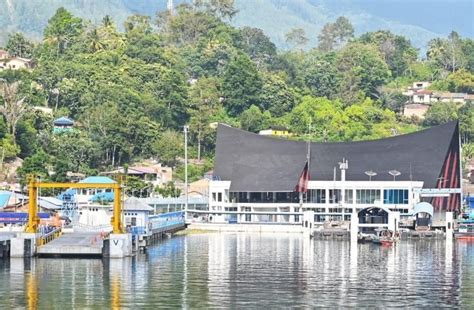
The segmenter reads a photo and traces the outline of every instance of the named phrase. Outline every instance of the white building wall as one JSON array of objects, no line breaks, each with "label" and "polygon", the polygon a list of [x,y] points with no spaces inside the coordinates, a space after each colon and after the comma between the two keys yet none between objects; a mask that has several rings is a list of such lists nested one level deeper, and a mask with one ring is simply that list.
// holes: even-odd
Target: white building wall
[{"label": "white building wall", "polygon": [[[272,203],[245,202],[239,203],[230,201],[229,198],[230,181],[211,181],[209,191],[209,211],[212,216],[211,222],[222,223],[228,222],[229,218],[234,216],[237,223],[276,222],[281,223],[296,224],[301,223],[303,210],[314,210],[316,215],[324,216],[325,219],[332,219],[347,220],[355,208],[358,211],[364,208],[377,206],[384,207],[394,210],[401,210],[402,215],[408,213],[416,203],[420,201],[418,195],[414,194],[413,189],[423,187],[423,182],[419,181],[309,181],[308,189],[323,189],[327,195],[324,203],[301,202],[297,203],[292,202]],[[408,204],[384,204],[384,189],[408,190]],[[361,189],[368,190],[380,190],[380,200],[370,204],[357,203],[357,197],[356,192]],[[342,191],[347,190],[352,191],[352,202],[345,196],[346,202],[331,203],[329,195],[331,189],[337,189]]]}]

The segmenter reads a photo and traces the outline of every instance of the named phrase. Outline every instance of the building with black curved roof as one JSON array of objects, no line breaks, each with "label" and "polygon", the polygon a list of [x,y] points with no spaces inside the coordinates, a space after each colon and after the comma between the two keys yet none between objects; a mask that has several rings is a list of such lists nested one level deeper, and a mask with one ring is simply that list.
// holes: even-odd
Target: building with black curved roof
[{"label": "building with black curved roof", "polygon": [[[285,222],[292,223],[300,221],[297,213],[309,208],[314,209],[320,221],[331,219],[346,220],[350,209],[373,205],[379,205],[408,214],[415,204],[421,201],[430,202],[441,220],[443,212],[460,210],[461,203],[461,194],[459,126],[457,121],[453,121],[421,131],[377,140],[351,142],[323,143],[286,140],[259,135],[220,124],[217,129],[217,136],[214,169],[214,178],[210,186],[210,210],[221,211],[224,221],[251,222]],[[306,168],[310,178],[303,193],[297,188],[302,179]],[[340,165],[343,161],[347,163],[347,168]]]}]

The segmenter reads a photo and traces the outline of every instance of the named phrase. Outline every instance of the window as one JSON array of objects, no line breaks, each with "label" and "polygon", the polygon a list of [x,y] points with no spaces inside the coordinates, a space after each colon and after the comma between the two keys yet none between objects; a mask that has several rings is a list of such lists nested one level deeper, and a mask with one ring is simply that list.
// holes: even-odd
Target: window
[{"label": "window", "polygon": [[351,189],[345,189],[345,202],[349,204],[352,204],[353,202],[353,190]]},{"label": "window", "polygon": [[384,204],[408,204],[409,200],[408,195],[408,190],[406,189],[385,189],[384,192]]},{"label": "window", "polygon": [[212,198],[215,203],[216,200],[216,193],[212,193]]},{"label": "window", "polygon": [[218,202],[222,202],[222,194],[220,191],[217,195],[217,200]]},{"label": "window", "polygon": [[[247,222],[251,222],[251,214],[245,214],[245,221]],[[244,210],[246,212],[251,212],[251,207],[245,207]]]},{"label": "window", "polygon": [[341,190],[339,189],[330,189],[329,192],[329,203],[339,203],[341,200]]},{"label": "window", "polygon": [[310,189],[312,190],[308,190],[308,202],[313,203],[319,203],[323,204],[326,203],[326,190],[324,189]]},{"label": "window", "polygon": [[356,203],[359,204],[374,204],[376,200],[380,200],[380,190],[370,189],[362,189],[360,190],[356,190]]},{"label": "window", "polygon": [[[299,215],[295,215],[294,218],[294,222],[296,222],[296,223],[300,221],[300,217]],[[295,208],[294,211],[295,212],[299,212],[299,208]]]}]

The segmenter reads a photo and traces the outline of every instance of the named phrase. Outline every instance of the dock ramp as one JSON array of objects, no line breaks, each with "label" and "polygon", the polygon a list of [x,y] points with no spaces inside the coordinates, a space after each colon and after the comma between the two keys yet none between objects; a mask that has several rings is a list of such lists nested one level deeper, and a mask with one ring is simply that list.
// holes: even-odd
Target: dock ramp
[{"label": "dock ramp", "polygon": [[101,235],[96,232],[74,232],[72,233],[66,233],[48,243],[37,248],[37,255],[42,256],[67,256],[71,257],[90,256],[102,256],[103,242]]}]

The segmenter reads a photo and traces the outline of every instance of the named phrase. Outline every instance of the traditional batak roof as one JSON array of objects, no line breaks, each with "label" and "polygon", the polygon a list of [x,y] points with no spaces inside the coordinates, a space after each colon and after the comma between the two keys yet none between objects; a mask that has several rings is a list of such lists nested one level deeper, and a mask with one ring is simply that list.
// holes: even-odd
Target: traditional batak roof
[{"label": "traditional batak roof", "polygon": [[[350,166],[346,172],[346,181],[368,181],[368,176],[364,173],[371,170],[377,173],[371,180],[384,181],[393,180],[393,176],[389,174],[389,170],[396,170],[402,173],[395,180],[400,181],[407,180],[424,181],[424,188],[435,188],[441,176],[447,181],[440,187],[459,187],[459,131],[457,122],[453,121],[445,124],[409,134],[368,141],[332,143],[311,143],[310,180],[333,181],[334,169],[345,158]],[[271,191],[293,191],[305,165],[307,153],[307,143],[303,141],[292,141],[263,136],[219,124],[217,131],[216,154],[214,172],[214,180],[231,181],[230,192],[245,191],[262,192]]]}]

